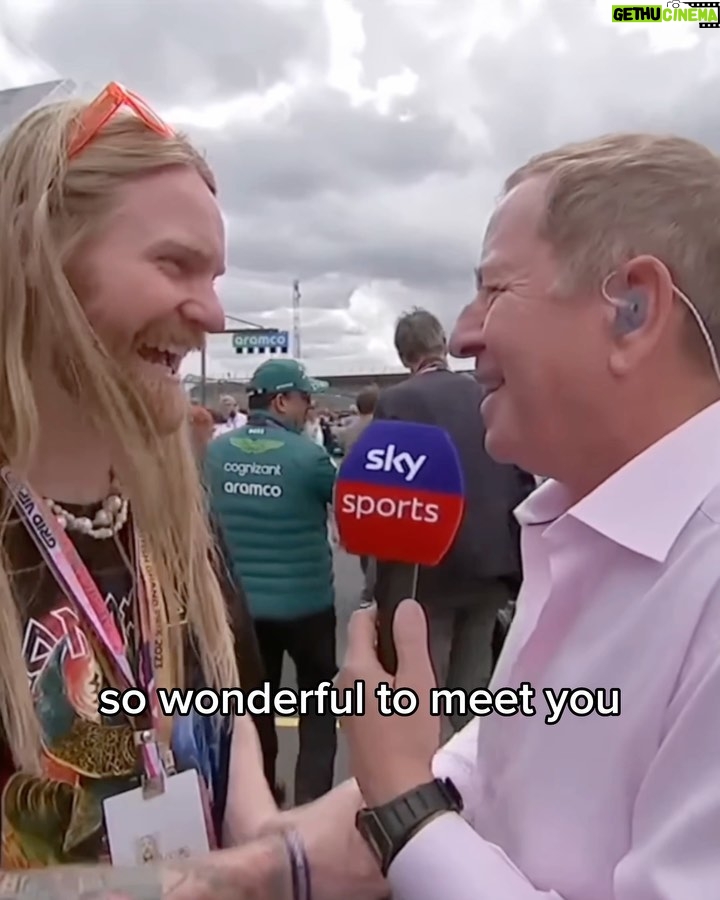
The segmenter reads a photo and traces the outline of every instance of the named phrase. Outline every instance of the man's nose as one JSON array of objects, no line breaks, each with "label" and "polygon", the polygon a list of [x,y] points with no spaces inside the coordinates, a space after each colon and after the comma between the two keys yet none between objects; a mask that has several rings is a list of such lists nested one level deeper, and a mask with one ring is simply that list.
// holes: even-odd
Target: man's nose
[{"label": "man's nose", "polygon": [[225,313],[217,293],[214,288],[201,295],[198,295],[184,304],[183,312],[184,318],[206,334],[213,334],[222,333],[225,329]]},{"label": "man's nose", "polygon": [[449,341],[449,351],[452,356],[458,358],[477,357],[484,349],[484,340],[483,333],[486,311],[483,304],[479,300],[476,300],[465,306],[459,315]]}]

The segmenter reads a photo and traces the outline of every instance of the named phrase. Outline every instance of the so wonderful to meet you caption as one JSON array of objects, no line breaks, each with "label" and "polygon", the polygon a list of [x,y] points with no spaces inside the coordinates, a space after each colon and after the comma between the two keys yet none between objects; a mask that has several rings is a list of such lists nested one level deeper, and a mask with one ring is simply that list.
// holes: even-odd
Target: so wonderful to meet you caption
[{"label": "so wonderful to meet you caption", "polygon": [[[351,688],[338,689],[330,682],[324,682],[315,690],[282,689],[273,696],[269,683],[265,682],[260,688],[247,692],[238,689],[210,690],[157,690],[158,704],[163,715],[251,715],[273,714],[278,717],[299,716],[309,713],[328,714],[336,717],[365,715],[366,707],[365,684],[359,680]],[[429,698],[431,715],[472,715],[482,717],[494,714],[504,717],[538,715],[535,705],[536,691],[529,682],[522,682],[518,689],[502,688],[494,691],[481,688],[469,693],[463,690],[432,689]],[[614,717],[621,715],[621,693],[619,688],[565,688],[559,689],[543,688],[541,693],[545,706],[545,724],[556,725],[564,715]],[[378,711],[383,716],[408,716],[418,712],[420,699],[415,691],[407,688],[396,688],[383,681],[373,691]],[[136,689],[123,691],[108,689],[100,693],[99,713],[111,716],[122,712],[133,717],[144,713],[148,707],[148,699],[143,691]]]}]

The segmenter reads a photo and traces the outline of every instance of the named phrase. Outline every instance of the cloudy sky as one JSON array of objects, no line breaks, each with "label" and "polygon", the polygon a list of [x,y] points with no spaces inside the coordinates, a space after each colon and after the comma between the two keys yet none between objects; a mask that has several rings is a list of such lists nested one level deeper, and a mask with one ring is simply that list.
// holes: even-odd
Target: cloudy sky
[{"label": "cloudy sky", "polygon": [[[289,0],[0,0],[0,87],[17,86],[57,76],[71,78],[89,95],[114,78],[140,93],[166,118],[189,132],[207,154],[218,175],[229,229],[229,271],[220,288],[228,314],[271,327],[291,329],[291,281],[300,278],[302,298],[302,353],[314,373],[374,371],[396,365],[391,336],[395,316],[415,304],[433,309],[448,326],[469,295],[483,229],[504,175],[530,155],[564,141],[614,130],[669,130],[702,140],[720,150],[717,98],[720,85],[720,31],[687,23],[613,24],[608,0]],[[227,336],[210,341],[210,374],[247,374],[253,358],[235,356]]]}]

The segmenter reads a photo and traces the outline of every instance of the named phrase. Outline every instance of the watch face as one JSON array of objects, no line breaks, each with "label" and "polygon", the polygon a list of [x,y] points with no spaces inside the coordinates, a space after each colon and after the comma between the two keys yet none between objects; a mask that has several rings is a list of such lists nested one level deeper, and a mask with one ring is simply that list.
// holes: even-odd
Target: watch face
[{"label": "watch face", "polygon": [[378,859],[382,860],[383,855],[382,848],[379,844],[373,831],[372,828],[367,828],[364,832],[364,836],[371,850]]},{"label": "watch face", "polygon": [[389,850],[391,845],[388,836],[385,831],[374,812],[369,810],[362,810],[357,814],[356,821],[356,826],[374,854],[381,863],[384,859]]}]

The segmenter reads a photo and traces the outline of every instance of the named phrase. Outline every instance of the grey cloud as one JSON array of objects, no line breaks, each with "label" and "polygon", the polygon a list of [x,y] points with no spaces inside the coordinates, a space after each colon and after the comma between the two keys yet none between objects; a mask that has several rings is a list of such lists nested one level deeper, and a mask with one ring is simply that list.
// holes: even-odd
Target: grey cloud
[{"label": "grey cloud", "polygon": [[[483,227],[506,173],[535,153],[565,141],[617,130],[675,131],[718,147],[718,125],[705,109],[718,84],[717,55],[713,59],[709,39],[700,47],[654,52],[646,34],[599,23],[590,4],[556,2],[521,20],[509,40],[482,40],[464,72],[441,70],[443,59],[428,51],[422,74],[438,71],[443,90],[454,77],[468,101],[467,111],[485,128],[488,144],[477,143],[472,167],[438,165],[439,177],[417,176],[404,191],[399,180],[365,189],[360,197],[347,191],[326,197],[321,177],[311,203],[289,195],[238,221],[233,236],[233,254],[246,268],[269,272],[277,269],[314,276],[328,270],[349,273],[358,278],[397,279],[413,292],[418,302],[440,312],[448,311],[446,326],[470,292],[469,268],[481,239]],[[422,36],[417,29],[405,28],[397,45],[394,68],[389,54],[376,73],[387,74],[403,65],[418,65]],[[427,107],[436,86],[423,86],[413,108]],[[383,41],[372,42],[372,18],[365,17],[368,40],[375,60]],[[390,17],[376,24],[377,35],[384,28],[388,43],[395,27]],[[440,108],[442,97],[435,96],[435,108]]]},{"label": "grey cloud", "polygon": [[318,278],[326,271],[339,271],[359,281],[400,279],[413,286],[441,285],[463,268],[469,270],[474,258],[471,249],[454,236],[433,233],[428,221],[426,231],[418,231],[411,222],[405,222],[401,214],[396,221],[384,221],[381,212],[364,211],[360,216],[354,210],[340,211],[324,204],[308,219],[278,224],[272,231],[269,222],[255,220],[240,222],[234,232],[231,255],[243,267],[258,272],[273,273],[281,267],[289,277]]},{"label": "grey cloud", "polygon": [[[478,46],[472,64],[473,79],[477,85],[493,83],[492,89],[478,93],[476,110],[488,130],[495,159],[506,163],[506,172],[536,153],[567,141],[582,139],[613,131],[673,132],[720,148],[720,128],[717,118],[706,113],[706,99],[716,95],[720,82],[720,42],[706,39],[698,46],[655,52],[646,33],[635,26],[618,26],[596,16],[592,5],[569,0],[554,0],[526,18],[512,36],[512,56],[523,64],[508,66],[509,42]],[[658,28],[674,28],[674,24],[662,25]]]},{"label": "grey cloud", "polygon": [[[364,29],[371,52],[365,62],[365,75],[370,83],[395,74],[407,68],[420,74],[424,78],[443,83],[455,68],[447,62],[452,60],[457,48],[457,37],[447,28],[448,14],[448,2],[437,4],[434,8],[424,4],[417,8],[411,4],[390,2],[381,3],[376,0],[354,0],[354,5],[362,12]],[[452,0],[453,17],[460,22],[476,9],[478,0]],[[509,5],[513,0],[503,0],[503,6]]]},{"label": "grey cloud", "polygon": [[[248,212],[240,202],[229,204],[236,211],[230,221],[229,235],[231,258],[239,268],[261,274],[265,280],[280,272],[286,283],[296,277],[304,280],[324,277],[328,273],[340,273],[351,285],[370,280],[401,280],[414,289],[437,289],[460,276],[469,275],[476,260],[485,212],[497,191],[497,172],[486,168],[464,176],[437,172],[423,184],[393,184],[382,180],[361,194],[318,194],[305,203],[288,198],[263,205],[263,209]],[[341,303],[346,293],[339,292],[335,303]]]},{"label": "grey cloud", "polygon": [[[612,25],[604,11],[597,15],[594,2],[547,0],[535,11],[520,13],[529,5],[503,0],[502,10],[513,14],[514,30],[505,38],[483,35],[469,60],[459,56],[466,18],[478,8],[477,0],[408,3],[352,0],[363,16],[367,47],[362,57],[366,84],[410,67],[420,78],[416,94],[395,101],[385,116],[312,81],[262,122],[231,124],[221,131],[190,130],[216,170],[229,223],[230,274],[219,287],[229,313],[276,327],[290,328],[291,280],[302,279],[304,348],[309,358],[330,357],[395,361],[389,337],[396,314],[416,303],[437,311],[447,328],[471,291],[471,273],[487,219],[505,175],[531,155],[566,141],[624,129],[678,132],[720,148],[720,127],[712,105],[720,79],[720,36],[712,31],[695,47],[655,53],[642,29]],[[270,85],[300,64],[317,75],[329,53],[320,0],[282,9],[259,0],[193,2],[189,0],[65,0],[43,16],[29,43],[63,74],[102,82],[114,76],[170,106],[230,97],[248,88]],[[230,370],[238,363],[227,341],[213,342],[213,356]],[[371,283],[372,301],[356,288]]]},{"label": "grey cloud", "polygon": [[[221,297],[233,314],[251,319],[264,311],[272,312],[291,308],[292,283],[297,276],[290,271],[282,272],[277,270],[260,277],[257,272],[239,270],[233,268],[220,284]],[[303,279],[301,283],[301,302],[310,304],[316,310],[348,309],[351,296],[358,286],[358,279],[346,274],[332,273],[323,273],[320,277]],[[277,263],[278,267],[285,264],[281,256]]]},{"label": "grey cloud", "polygon": [[[252,326],[289,328],[292,312],[293,278],[276,272],[264,279],[253,272],[247,272],[231,269],[229,274],[219,284],[219,295],[229,315],[243,319]],[[319,278],[302,281],[300,285],[304,327],[311,327],[317,322],[323,322],[349,310],[351,296],[358,286],[357,280],[353,281],[346,276],[323,275]],[[352,333],[353,325],[348,325],[348,333]],[[230,325],[236,326],[231,320]]]},{"label": "grey cloud", "polygon": [[327,57],[327,33],[320,3],[309,2],[281,9],[258,0],[203,0],[65,0],[55,3],[38,21],[28,38],[34,49],[63,74],[85,82],[103,84],[114,77],[158,102],[204,102],[232,96],[241,91],[265,87],[284,77],[290,64],[303,58],[321,62]]},{"label": "grey cloud", "polygon": [[460,173],[468,171],[473,163],[472,149],[451,121],[443,118],[437,113],[414,113],[404,122],[396,116],[382,115],[370,105],[354,109],[346,96],[332,90],[316,90],[302,95],[293,102],[286,116],[271,118],[263,122],[241,124],[227,129],[219,140],[215,135],[197,133],[200,144],[207,144],[211,158],[219,170],[228,174],[221,185],[231,205],[244,208],[266,204],[277,199],[304,200],[319,194],[338,192],[350,195],[372,189],[382,182],[417,185],[430,175],[448,171]]}]

